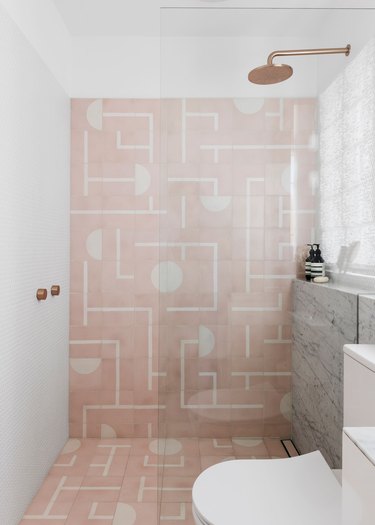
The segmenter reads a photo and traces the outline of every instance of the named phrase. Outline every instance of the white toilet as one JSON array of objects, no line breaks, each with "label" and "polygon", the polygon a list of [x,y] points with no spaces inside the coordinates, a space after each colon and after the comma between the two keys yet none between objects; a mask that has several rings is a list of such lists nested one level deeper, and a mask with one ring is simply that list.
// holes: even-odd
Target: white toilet
[{"label": "white toilet", "polygon": [[[234,460],[217,464],[207,469],[197,478],[193,487],[192,500],[193,515],[196,525],[318,525],[368,525],[375,523],[375,506],[373,502],[375,492],[375,345],[344,345],[344,421],[345,427],[358,427],[344,429],[343,468],[343,489],[319,451],[293,458],[268,460]],[[358,444],[360,431],[359,427],[374,427],[366,429],[367,445],[369,432],[373,437],[374,456]],[[358,474],[360,468],[364,469],[364,474]]]}]

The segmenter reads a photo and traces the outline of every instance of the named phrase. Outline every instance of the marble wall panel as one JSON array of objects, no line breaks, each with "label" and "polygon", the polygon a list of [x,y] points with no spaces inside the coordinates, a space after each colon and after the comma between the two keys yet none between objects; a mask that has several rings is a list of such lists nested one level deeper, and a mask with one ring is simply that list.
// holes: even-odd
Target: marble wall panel
[{"label": "marble wall panel", "polygon": [[341,468],[341,434],[343,422],[343,358],[342,349],[344,344],[357,342],[357,293],[328,286],[323,286],[296,279],[293,284],[293,302],[292,403],[292,433],[295,444],[302,454],[319,449],[332,468]]},{"label": "marble wall panel", "polygon": [[375,294],[373,295],[359,295],[358,302],[358,343],[375,343]]}]

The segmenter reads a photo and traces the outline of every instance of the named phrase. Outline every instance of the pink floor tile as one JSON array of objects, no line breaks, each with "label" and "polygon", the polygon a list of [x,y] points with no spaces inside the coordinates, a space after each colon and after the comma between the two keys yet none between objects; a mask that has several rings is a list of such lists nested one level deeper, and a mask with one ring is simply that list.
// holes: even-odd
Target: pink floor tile
[{"label": "pink floor tile", "polygon": [[[190,438],[146,439],[99,439],[69,440],[27,511],[28,519],[23,519],[22,524],[32,524],[89,525],[93,523],[100,525],[124,525],[128,522],[137,525],[156,525],[158,496],[162,501],[161,514],[168,523],[193,525],[191,509],[191,490],[195,480],[201,471],[217,463],[235,458],[285,457],[285,452],[279,439],[233,438],[204,439]],[[64,475],[65,472],[78,475]],[[47,508],[49,513],[44,515]]]},{"label": "pink floor tile", "polygon": [[[131,523],[135,525],[157,525],[158,521],[157,516],[157,503],[127,503],[119,502],[117,506],[117,512],[113,521],[113,525],[126,525],[126,523]],[[135,518],[135,522],[130,520]]]},{"label": "pink floor tile", "polygon": [[130,452],[130,456],[142,456],[157,457],[157,455],[163,455],[165,450],[164,441],[159,439],[137,438],[133,438],[132,442],[132,446]]},{"label": "pink floor tile", "polygon": [[[83,479],[82,477],[68,477],[64,476],[60,477],[54,476],[48,476],[45,480],[42,486],[25,513],[29,517],[39,516],[44,514],[51,502],[54,501],[54,505],[59,513],[66,514],[76,497]],[[48,514],[52,514],[51,510]]]},{"label": "pink floor tile", "polygon": [[126,476],[123,481],[119,497],[119,501],[124,502],[136,502],[140,503],[145,502],[157,502],[158,498],[158,485],[159,481],[157,477],[148,477],[144,476],[136,477],[130,477]]},{"label": "pink floor tile", "polygon": [[[102,441],[97,445],[96,450],[96,454],[94,455],[101,456],[107,456],[111,455],[117,460],[122,461],[126,461],[130,454],[132,446],[131,444],[121,443],[116,444],[118,445],[104,444],[104,440],[100,440]],[[119,442],[123,440],[119,440]],[[129,442],[132,440],[128,440]]]},{"label": "pink floor tile", "polygon": [[91,456],[87,454],[88,455],[83,455],[77,453],[73,454],[60,455],[56,460],[49,472],[48,476],[85,476],[88,468],[91,461]]},{"label": "pink floor tile", "polygon": [[217,456],[201,456],[200,460],[201,462],[201,471],[202,471],[208,468],[213,465],[226,461],[234,460],[237,458],[233,455],[234,456],[221,456],[215,455]]},{"label": "pink floor tile", "polygon": [[76,501],[106,501],[108,502],[117,501],[122,483],[122,477],[85,477],[80,488]]},{"label": "pink floor tile", "polygon": [[200,454],[204,456],[234,456],[233,445],[231,439],[227,438],[218,439],[204,438],[199,439],[199,444]]},{"label": "pink floor tile", "polygon": [[192,497],[191,490],[196,478],[197,477],[163,477],[162,485],[162,489],[161,500],[165,502],[192,502]]},{"label": "pink floor tile", "polygon": [[[65,525],[91,525],[95,522],[95,525],[111,525],[113,524],[113,520],[109,518],[110,519],[103,519],[95,518],[95,521],[93,521],[93,518],[85,519],[87,518],[82,518],[80,519],[75,517],[71,518],[67,517],[69,518],[65,522],[64,521]],[[39,521],[39,525],[43,525],[40,523]]]},{"label": "pink floor tile", "polygon": [[201,470],[201,468],[199,456],[194,456],[182,455],[177,458],[174,456],[164,456],[163,461],[163,475],[168,477],[171,476],[198,476]]},{"label": "pink floor tile", "polygon": [[133,439],[129,438],[116,438],[114,439],[103,439],[99,440],[98,447],[99,448],[101,448],[109,446],[114,446],[118,447],[117,451],[122,454],[121,449],[123,452],[123,454],[128,454],[132,445],[133,441]]},{"label": "pink floor tile", "polygon": [[100,455],[93,457],[88,467],[86,475],[92,477],[122,477],[124,476],[128,459],[128,456]]},{"label": "pink floor tile", "polygon": [[192,510],[190,502],[162,502],[161,504],[160,515],[162,519],[162,522],[166,522],[170,525],[195,525],[194,518],[193,520]]},{"label": "pink floor tile", "polygon": [[[18,525],[41,525],[43,522],[43,525],[63,525],[68,522],[64,520],[54,520],[44,519],[41,522],[39,517],[38,519],[30,519],[32,520],[27,519],[21,520]],[[70,524],[68,525],[72,525],[74,524]],[[78,525],[80,524],[76,524],[74,525]]]},{"label": "pink floor tile", "polygon": [[162,464],[161,462],[161,458],[156,456],[153,457],[145,455],[147,456],[130,456],[125,473],[126,477],[149,476],[153,477],[157,476],[157,472],[158,466]]},{"label": "pink floor tile", "polygon": [[288,457],[288,455],[280,440],[276,438],[275,439],[271,438],[265,438],[264,441],[266,447],[270,457],[273,458],[284,458]]},{"label": "pink floor tile", "polygon": [[[96,448],[100,441],[99,439],[90,438],[82,439],[74,438],[69,439],[64,448],[61,452],[59,458],[62,456],[67,456],[68,459],[73,454],[77,454],[81,456],[84,455],[91,455],[95,454]],[[71,450],[73,452],[65,452]]]},{"label": "pink floor tile", "polygon": [[[199,442],[198,438],[170,438],[166,440],[165,451],[165,457],[171,457],[176,456],[180,454],[190,457],[195,457],[193,456],[199,457],[200,452],[199,447]],[[174,454],[175,450],[176,442],[181,446],[181,450]]]},{"label": "pink floor tile", "polygon": [[246,458],[261,457],[268,457],[268,451],[264,443],[263,439],[251,438],[239,438],[232,438],[233,450],[236,457]]},{"label": "pink floor tile", "polygon": [[104,525],[112,525],[114,515],[115,515],[117,503],[115,502],[103,502],[81,501],[76,501],[73,506],[66,522],[67,525],[89,525],[93,523]]}]

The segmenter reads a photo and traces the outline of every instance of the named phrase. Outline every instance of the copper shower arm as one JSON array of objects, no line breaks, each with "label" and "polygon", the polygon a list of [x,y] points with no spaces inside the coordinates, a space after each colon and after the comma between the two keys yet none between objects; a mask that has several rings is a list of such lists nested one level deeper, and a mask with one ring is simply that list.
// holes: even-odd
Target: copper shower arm
[{"label": "copper shower arm", "polygon": [[351,47],[349,43],[345,48],[330,48],[312,49],[290,50],[280,50],[272,52],[268,57],[267,62],[268,66],[273,64],[273,59],[278,56],[293,56],[310,55],[333,54],[339,54],[341,53],[347,56],[350,54]]}]

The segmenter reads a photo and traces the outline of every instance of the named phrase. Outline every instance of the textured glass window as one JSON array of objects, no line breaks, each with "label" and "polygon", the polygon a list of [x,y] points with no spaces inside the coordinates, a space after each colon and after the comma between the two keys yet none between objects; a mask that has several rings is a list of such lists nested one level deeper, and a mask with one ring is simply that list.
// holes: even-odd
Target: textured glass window
[{"label": "textured glass window", "polygon": [[339,270],[354,268],[373,269],[375,258],[375,40],[371,40],[320,97],[320,231],[325,258],[328,263],[337,264]]}]

